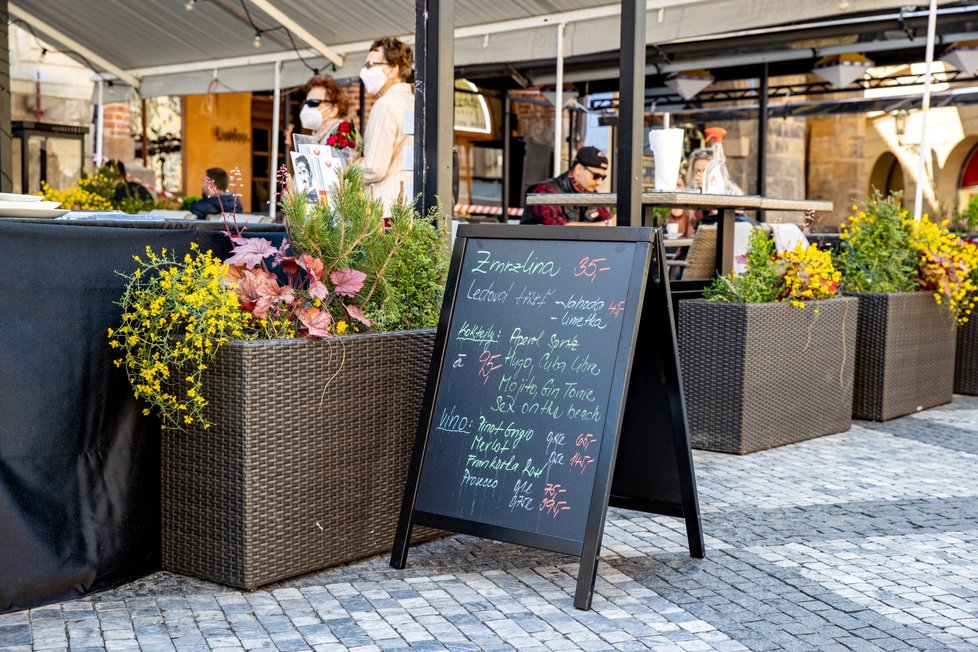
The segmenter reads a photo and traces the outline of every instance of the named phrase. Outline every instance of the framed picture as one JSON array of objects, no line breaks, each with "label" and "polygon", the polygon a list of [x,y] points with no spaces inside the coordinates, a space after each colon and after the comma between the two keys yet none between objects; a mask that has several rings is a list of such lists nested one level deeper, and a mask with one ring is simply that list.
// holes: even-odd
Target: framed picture
[{"label": "framed picture", "polygon": [[306,134],[292,133],[293,146],[294,144],[293,151],[301,151],[301,145],[314,145],[318,144],[318,140],[314,136]]},{"label": "framed picture", "polygon": [[308,202],[316,203],[320,194],[319,190],[322,185],[320,174],[320,166],[317,160],[307,155],[300,152],[290,152],[294,172],[293,177],[297,192],[306,193]]}]

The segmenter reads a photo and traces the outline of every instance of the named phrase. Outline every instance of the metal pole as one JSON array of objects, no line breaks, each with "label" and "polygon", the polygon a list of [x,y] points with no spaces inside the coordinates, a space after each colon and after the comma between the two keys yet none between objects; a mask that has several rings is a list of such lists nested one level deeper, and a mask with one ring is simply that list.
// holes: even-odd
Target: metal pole
[{"label": "metal pole", "polygon": [[566,25],[560,22],[557,26],[556,53],[556,93],[554,101],[555,106],[554,123],[553,173],[556,178],[562,171],[562,136],[563,104],[563,76],[564,68],[563,39]]},{"label": "metal pole", "polygon": [[277,197],[278,150],[280,113],[281,85],[281,61],[274,63],[274,76],[273,101],[271,137],[271,154],[269,164],[269,215],[274,222],[276,217]]},{"label": "metal pole", "polygon": [[936,27],[936,16],[937,4],[936,0],[930,0],[926,48],[925,74],[924,87],[921,108],[921,124],[920,147],[917,168],[913,219],[920,220],[922,213],[923,191],[925,183],[929,184],[925,162],[930,156],[927,135],[927,117],[930,105],[930,101],[934,47]]},{"label": "metal pole", "polygon": [[634,219],[641,223],[641,204],[642,144],[644,117],[644,92],[646,25],[646,0],[622,0],[620,31],[621,35],[620,68],[619,124],[617,132],[617,142],[618,154],[615,171],[617,198],[617,225],[629,227]]},{"label": "metal pole", "polygon": [[502,222],[505,223],[508,219],[508,210],[511,204],[510,190],[511,178],[511,140],[510,117],[512,108],[511,100],[507,90],[503,98],[502,127],[503,150],[502,171],[503,182],[502,189]]},{"label": "metal pole", "polygon": [[143,167],[148,167],[149,159],[148,128],[147,108],[148,104],[146,98],[141,98],[141,137],[142,163]]},{"label": "metal pole", "polygon": [[415,60],[416,64],[415,94],[414,193],[420,193],[418,209],[423,216],[436,206],[440,197],[450,214],[452,209],[452,152],[454,133],[454,0],[416,0]]},{"label": "metal pole", "polygon": [[94,165],[96,169],[103,163],[103,145],[104,123],[103,92],[103,82],[101,78],[97,82],[96,130],[95,141]]},{"label": "metal pole", "polygon": [[[9,15],[8,0],[0,0],[0,25],[6,26],[0,32],[0,192],[13,192],[12,163],[12,120],[11,96],[9,31],[6,27],[9,22]],[[27,192],[27,188],[22,188],[20,192]],[[25,142],[22,152],[27,150]]]},{"label": "metal pole", "polygon": [[758,195],[764,196],[766,191],[766,152],[768,117],[768,100],[769,76],[768,63],[764,62],[762,70],[759,91],[760,96],[759,101],[757,164],[757,182],[756,186]]}]

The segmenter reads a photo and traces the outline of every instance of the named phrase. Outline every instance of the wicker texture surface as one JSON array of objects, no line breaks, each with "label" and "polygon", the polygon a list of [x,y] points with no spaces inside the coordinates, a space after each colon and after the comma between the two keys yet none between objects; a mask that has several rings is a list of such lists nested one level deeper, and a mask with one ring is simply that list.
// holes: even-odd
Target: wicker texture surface
[{"label": "wicker texture surface", "polygon": [[811,302],[804,310],[784,303],[760,304],[739,304],[689,300],[679,301],[678,337],[682,373],[691,442],[697,448],[737,454],[744,454],[844,431],[850,429],[858,302],[850,297]]},{"label": "wicker texture surface", "polygon": [[859,301],[856,366],[853,405],[853,418],[883,421],[952,401],[955,357],[955,326],[953,318],[945,307],[938,306],[930,292],[910,292],[906,293],[852,293]]},{"label": "wicker texture surface", "polygon": [[[213,427],[164,435],[162,469],[163,565],[166,569],[248,589],[391,549],[428,372],[435,333],[431,330],[349,336],[318,341],[292,340],[232,343],[222,349],[205,374],[204,387],[209,404],[207,415]],[[415,528],[415,540],[432,537],[433,531]]]},{"label": "wicker texture surface", "polygon": [[696,230],[685,261],[685,268],[681,276],[682,280],[697,280],[710,279],[714,277],[716,269],[717,225],[702,225]]},{"label": "wicker texture surface", "polygon": [[955,368],[954,391],[961,394],[978,395],[978,315],[973,314],[966,324],[958,327],[955,360]]}]

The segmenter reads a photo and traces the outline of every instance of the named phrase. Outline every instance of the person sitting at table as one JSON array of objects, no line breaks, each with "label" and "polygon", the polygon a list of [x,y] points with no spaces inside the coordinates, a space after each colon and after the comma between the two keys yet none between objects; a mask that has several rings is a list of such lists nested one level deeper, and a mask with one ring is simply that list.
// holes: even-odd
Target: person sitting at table
[{"label": "person sitting at table", "polygon": [[[595,193],[599,185],[608,175],[609,165],[607,155],[595,147],[587,146],[579,150],[567,171],[556,177],[542,182],[530,187],[527,193]],[[607,208],[590,206],[533,205],[527,206],[521,219],[521,224],[607,226],[615,225],[615,217]]]},{"label": "person sitting at table", "polygon": [[[677,224],[678,228],[677,234],[681,237],[691,237],[694,233],[694,226],[691,219],[692,215],[692,211],[679,207],[673,207],[667,215],[666,224]],[[677,181],[677,191],[685,191],[685,182],[682,170],[680,170]]]},{"label": "person sitting at table", "polygon": [[[203,198],[193,203],[190,210],[197,219],[206,219],[208,215],[243,212],[243,208],[238,196],[228,191],[229,180],[227,172],[223,168],[215,167],[207,169],[205,173],[206,177],[202,187]],[[213,187],[218,192],[212,193],[208,188],[207,178],[213,182]]]},{"label": "person sitting at table", "polygon": [[[687,184],[693,192],[699,192],[702,186],[703,175],[709,163],[712,159],[712,149],[703,148],[692,151],[687,160]],[[689,236],[701,224],[716,224],[718,217],[718,211],[714,210],[705,212],[697,210],[693,212],[689,219]],[[724,194],[744,196],[744,192],[735,182],[728,178]],[[741,209],[735,209],[734,217],[736,222],[747,222],[757,225],[756,221],[751,218]]]}]

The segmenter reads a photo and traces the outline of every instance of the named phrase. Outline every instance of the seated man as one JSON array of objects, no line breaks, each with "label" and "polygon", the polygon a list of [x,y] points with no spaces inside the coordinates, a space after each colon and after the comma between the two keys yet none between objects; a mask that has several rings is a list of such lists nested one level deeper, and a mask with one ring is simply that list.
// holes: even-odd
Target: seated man
[{"label": "seated man", "polygon": [[[555,178],[547,180],[529,188],[528,193],[596,193],[599,184],[607,177],[609,164],[606,154],[594,147],[587,146],[580,149],[572,162],[568,171]],[[615,218],[606,207],[539,205],[526,206],[520,223],[525,224],[563,225],[567,224],[597,226],[615,225]]]},{"label": "seated man", "polygon": [[190,210],[197,219],[206,219],[208,215],[227,213],[236,213],[243,212],[243,208],[239,198],[228,190],[228,174],[224,169],[215,167],[206,171],[206,177],[212,180],[217,191],[215,195],[208,190],[208,185],[205,180],[202,190],[203,198],[193,203]]}]

